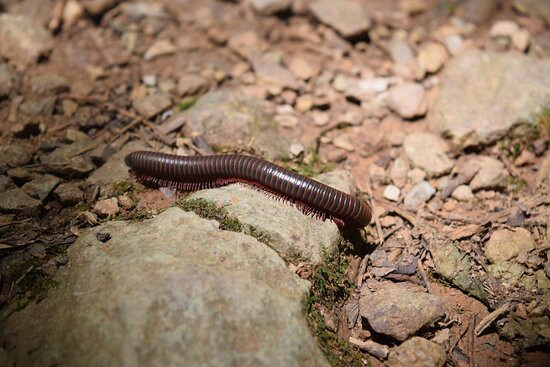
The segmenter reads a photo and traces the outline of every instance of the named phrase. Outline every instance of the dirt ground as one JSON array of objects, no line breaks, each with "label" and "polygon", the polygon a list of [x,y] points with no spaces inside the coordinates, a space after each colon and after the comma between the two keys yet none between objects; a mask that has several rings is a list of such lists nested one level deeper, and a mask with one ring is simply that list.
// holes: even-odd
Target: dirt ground
[{"label": "dirt ground", "polygon": [[[549,364],[550,204],[550,87],[537,99],[527,99],[533,110],[532,122],[514,121],[488,138],[456,140],[454,131],[435,132],[431,120],[438,111],[455,113],[438,102],[455,60],[472,48],[501,55],[518,55],[547,65],[550,52],[550,7],[527,1],[451,1],[439,0],[350,1],[365,7],[368,19],[334,20],[341,4],[332,2],[333,11],[316,11],[308,0],[272,1],[273,9],[245,1],[0,0],[0,171],[0,320],[49,294],[58,268],[67,265],[66,251],[85,228],[114,219],[140,220],[156,214],[176,201],[160,191],[113,178],[116,168],[104,169],[112,157],[131,141],[151,150],[187,154],[246,152],[257,154],[309,176],[338,168],[351,171],[361,196],[373,204],[373,222],[360,233],[348,236],[333,264],[313,268],[299,261],[288,266],[314,284],[306,310],[313,335],[332,365],[544,366]],[[366,299],[390,283],[411,286],[437,299],[445,313],[404,336],[376,323]],[[220,105],[215,100],[203,108],[200,101],[219,90],[265,102],[264,112],[274,121],[274,128],[254,130],[255,110],[248,106],[227,113],[196,135],[190,122]],[[443,361],[435,352],[419,358],[410,350],[395,351],[414,335],[433,341],[445,351]],[[494,105],[494,113],[505,117],[513,101]],[[355,305],[355,321],[350,323],[350,305]],[[426,153],[423,163],[410,159]],[[282,151],[277,143],[292,142]]]}]

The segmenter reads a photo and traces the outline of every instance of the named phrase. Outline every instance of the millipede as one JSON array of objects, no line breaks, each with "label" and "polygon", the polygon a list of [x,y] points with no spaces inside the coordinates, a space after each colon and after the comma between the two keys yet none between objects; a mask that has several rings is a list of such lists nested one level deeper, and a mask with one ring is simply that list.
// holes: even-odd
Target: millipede
[{"label": "millipede", "polygon": [[294,205],[305,213],[323,220],[330,219],[340,226],[364,227],[369,224],[372,214],[371,207],[360,199],[317,181],[254,156],[237,154],[231,155],[185,156],[147,151],[135,151],[126,156],[125,163],[137,177],[141,181],[146,185],[160,187],[170,187],[182,191],[194,191],[219,187],[234,183],[242,183],[262,190]]}]

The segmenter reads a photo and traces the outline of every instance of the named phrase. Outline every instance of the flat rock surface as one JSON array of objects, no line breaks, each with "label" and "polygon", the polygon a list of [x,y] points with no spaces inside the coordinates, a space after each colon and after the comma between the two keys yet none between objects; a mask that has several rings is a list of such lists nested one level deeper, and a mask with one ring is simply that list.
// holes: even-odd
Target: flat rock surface
[{"label": "flat rock surface", "polygon": [[[324,252],[333,253],[336,249],[341,237],[337,225],[330,221],[323,221],[304,214],[299,210],[289,204],[270,197],[263,192],[245,186],[241,184],[236,184],[213,190],[205,190],[191,194],[190,198],[201,199],[225,206],[229,215],[237,218],[242,224],[253,227],[263,237],[265,242],[287,261],[295,262],[299,260],[314,264],[321,263]],[[346,192],[353,192],[355,188],[348,173],[344,171],[337,171],[318,176],[315,179]]]},{"label": "flat rock surface", "polygon": [[250,144],[256,151],[264,153],[264,157],[271,160],[287,156],[290,143],[276,133],[277,127],[272,115],[266,110],[264,103],[260,100],[242,95],[239,91],[218,90],[207,94],[198,100],[195,105],[182,113],[187,121],[182,130],[187,136],[202,135],[210,145],[221,147]]},{"label": "flat rock surface", "polygon": [[441,318],[444,314],[443,304],[436,296],[398,284],[392,283],[388,283],[371,294],[367,294],[360,299],[360,314],[368,321],[370,325],[375,331],[392,337],[398,340],[402,341],[413,335],[422,328],[427,326]]},{"label": "flat rock surface", "polygon": [[[0,332],[17,363],[24,366],[63,365],[79,366],[102,365],[136,365],[147,366],[166,365],[215,366],[329,366],[315,344],[302,314],[302,307],[308,283],[291,272],[273,250],[252,238],[242,234],[219,230],[215,222],[202,219],[196,215],[172,207],[153,219],[140,222],[110,222],[85,232],[68,250],[69,264],[56,278],[59,284],[46,299],[11,315],[5,322]],[[99,232],[110,234],[111,238],[103,243],[96,238]]]},{"label": "flat rock surface", "polygon": [[464,147],[494,142],[507,133],[512,126],[519,124],[535,125],[538,115],[550,102],[550,59],[534,59],[524,55],[511,53],[503,54],[476,50],[472,50],[459,55],[448,63],[441,77],[441,90],[436,100],[432,111],[429,116],[430,129],[451,136],[454,142]]}]

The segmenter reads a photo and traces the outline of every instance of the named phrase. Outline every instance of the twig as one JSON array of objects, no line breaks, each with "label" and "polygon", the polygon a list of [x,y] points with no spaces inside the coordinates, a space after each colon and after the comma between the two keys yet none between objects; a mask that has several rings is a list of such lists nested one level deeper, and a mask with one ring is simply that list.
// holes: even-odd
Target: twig
[{"label": "twig", "polygon": [[363,280],[363,276],[366,270],[369,258],[369,255],[365,255],[360,264],[358,272],[357,279],[356,283],[358,288],[360,288],[362,284]]},{"label": "twig", "polygon": [[48,29],[52,32],[56,31],[60,28],[62,16],[63,16],[63,11],[65,7],[66,0],[57,0],[54,6],[52,13],[51,18],[48,25]]},{"label": "twig", "polygon": [[440,196],[444,199],[448,198],[457,187],[463,184],[469,183],[481,168],[477,165],[469,165],[463,169],[465,171],[459,173],[454,179],[452,179],[442,191]]},{"label": "twig", "polygon": [[353,337],[349,337],[349,343],[359,348],[380,359],[386,359],[389,353],[389,348],[386,346],[375,342],[370,340],[364,341]]},{"label": "twig", "polygon": [[398,231],[400,229],[404,227],[402,226],[404,225],[400,224],[398,225],[387,232],[383,235],[383,241],[384,241],[390,236],[394,233]]},{"label": "twig", "polygon": [[374,219],[375,225],[377,232],[378,238],[378,242],[379,244],[383,243],[384,239],[384,237],[380,221],[380,219],[375,209],[374,200],[375,202],[374,197],[372,189],[370,185],[370,181],[368,178],[366,181],[366,186],[367,192],[370,197],[373,204],[372,210],[372,214]]},{"label": "twig", "polygon": [[482,319],[478,325],[475,329],[475,335],[478,336],[497,319],[504,313],[508,310],[511,304],[511,302],[506,302],[498,308]]},{"label": "twig", "polygon": [[424,268],[422,264],[422,260],[420,259],[418,259],[417,264],[417,269],[423,281],[428,292],[428,293],[432,294],[433,292]]},{"label": "twig", "polygon": [[476,315],[472,313],[468,329],[469,330],[468,335],[468,344],[469,360],[469,364],[471,367],[475,367],[475,336],[476,336],[474,331],[475,329]]}]

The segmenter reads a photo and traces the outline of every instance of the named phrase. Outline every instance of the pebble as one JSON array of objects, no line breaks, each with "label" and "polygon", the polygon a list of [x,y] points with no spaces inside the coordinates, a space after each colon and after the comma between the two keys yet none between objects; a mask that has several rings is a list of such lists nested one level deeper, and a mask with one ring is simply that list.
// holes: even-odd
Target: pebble
[{"label": "pebble", "polygon": [[278,60],[274,60],[270,57],[265,55],[261,57],[255,57],[252,62],[252,65],[257,78],[261,81],[281,88],[298,89],[299,84],[297,78],[289,71],[281,65],[280,65]]},{"label": "pebble", "polygon": [[375,182],[384,183],[386,180],[386,176],[385,169],[382,167],[378,165],[373,163],[368,166],[368,173],[371,179]]},{"label": "pebble", "polygon": [[63,205],[73,205],[82,201],[84,197],[83,196],[84,194],[77,183],[70,182],[68,183],[63,183],[58,186],[54,191],[54,193],[59,200]]},{"label": "pebble", "polygon": [[471,189],[468,185],[460,185],[453,191],[452,196],[455,199],[461,201],[470,201],[474,199],[474,196]]},{"label": "pebble", "polygon": [[477,156],[474,161],[480,168],[480,169],[469,184],[470,188],[474,191],[485,189],[496,189],[506,187],[506,179],[508,175],[503,163],[493,157],[487,156]]},{"label": "pebble", "polygon": [[426,178],[426,173],[422,170],[418,168],[414,168],[408,172],[407,175],[408,180],[413,184],[416,184],[422,181]]},{"label": "pebble", "polygon": [[485,255],[491,263],[496,263],[510,260],[523,252],[527,252],[533,250],[535,247],[535,242],[530,232],[526,228],[518,227],[513,230],[507,229],[500,229],[493,232],[485,245]]},{"label": "pebble", "polygon": [[0,99],[8,95],[13,87],[15,76],[8,64],[0,64]]},{"label": "pebble", "polygon": [[407,178],[407,174],[410,168],[409,164],[408,164],[407,160],[399,156],[394,162],[390,170],[390,178],[395,186],[402,188],[406,184]]},{"label": "pebble", "polygon": [[370,19],[368,18],[362,5],[356,2],[349,0],[340,0],[337,5],[331,0],[319,0],[312,2],[309,6],[309,10],[320,22],[324,23],[333,28],[345,38],[357,36],[366,32],[370,26]]},{"label": "pebble", "polygon": [[425,68],[426,71],[430,73],[434,73],[440,70],[448,59],[447,49],[442,44],[435,42],[426,42],[419,47],[417,58],[418,62],[420,66]]},{"label": "pebble", "polygon": [[435,194],[436,190],[426,181],[421,181],[421,182],[412,187],[405,197],[404,201],[405,205],[410,207],[416,209],[426,202]]},{"label": "pebble", "polygon": [[161,56],[170,55],[174,53],[176,49],[173,43],[169,40],[165,39],[161,39],[154,42],[146,51],[143,56],[145,61],[149,61],[153,59]]},{"label": "pebble", "polygon": [[35,63],[40,57],[49,55],[54,46],[54,40],[48,31],[37,22],[24,16],[6,13],[0,14],[0,54],[4,57],[10,59],[12,63],[21,67]]},{"label": "pebble", "polygon": [[514,33],[519,32],[520,28],[516,22],[508,20],[501,20],[494,23],[490,29],[489,34],[491,38],[495,38],[504,37],[511,38]]},{"label": "pebble", "polygon": [[75,128],[68,128],[66,131],[65,136],[66,140],[71,141],[69,142],[84,141],[89,140],[89,138],[87,134]]},{"label": "pebble", "polygon": [[181,97],[185,96],[201,94],[207,91],[210,85],[210,81],[202,76],[195,74],[185,74],[179,78],[177,88],[178,93]]},{"label": "pebble", "polygon": [[425,115],[427,111],[427,100],[424,88],[420,83],[405,83],[394,87],[389,90],[388,101],[388,106],[403,118],[408,119]]},{"label": "pebble", "polygon": [[283,113],[285,114],[279,114],[274,117],[275,121],[282,127],[290,129],[294,129],[299,124],[299,120],[298,117],[288,113]]},{"label": "pebble", "polygon": [[172,102],[169,96],[163,93],[156,93],[140,98],[133,101],[133,106],[139,114],[148,119],[155,116],[159,114],[171,106]]},{"label": "pebble", "polygon": [[157,84],[157,78],[155,74],[147,74],[142,76],[142,80],[143,84],[149,87],[155,87]]},{"label": "pebble", "polygon": [[448,36],[443,40],[446,47],[450,54],[454,56],[458,55],[464,48],[464,42],[463,37],[457,34],[453,34]]},{"label": "pebble", "polygon": [[440,176],[451,171],[454,165],[452,161],[448,158],[446,154],[448,147],[445,141],[437,135],[425,132],[419,132],[408,135],[404,140],[403,145],[406,156],[413,165],[425,171],[429,177],[435,177]]},{"label": "pebble", "polygon": [[315,111],[312,113],[312,117],[315,124],[316,125],[320,127],[328,124],[330,120],[330,116],[328,113],[320,111]]},{"label": "pebble", "polygon": [[314,102],[314,100],[312,96],[308,94],[303,94],[305,95],[298,96],[296,99],[295,107],[297,111],[302,112],[306,112],[310,110],[313,106]]},{"label": "pebble", "polygon": [[353,152],[355,149],[355,147],[351,142],[347,133],[343,133],[336,136],[333,140],[333,145],[337,147],[338,148],[343,149],[349,152]]},{"label": "pebble", "polygon": [[293,157],[297,157],[304,152],[305,148],[301,143],[292,143],[290,146],[289,151]]},{"label": "pebble", "polygon": [[312,66],[304,59],[299,57],[294,57],[288,62],[287,66],[290,72],[291,72],[297,77],[303,80],[308,80],[315,76],[316,72]]},{"label": "pebble", "polygon": [[120,210],[117,199],[117,198],[112,197],[114,198],[110,198],[102,200],[97,201],[93,209],[98,215],[106,217],[107,216],[112,216],[118,213],[119,213]]},{"label": "pebble", "polygon": [[20,105],[19,110],[23,113],[30,116],[51,116],[53,113],[57,99],[56,97],[52,96],[48,96],[46,97],[33,99],[29,99],[24,102]]},{"label": "pebble", "polygon": [[84,10],[78,1],[74,0],[69,0],[64,7],[62,16],[63,22],[63,27],[66,29],[70,29],[72,25],[76,24],[84,15]]},{"label": "pebble", "polygon": [[250,0],[252,7],[259,13],[263,15],[271,15],[289,9],[291,2],[290,0]]},{"label": "pebble", "polygon": [[46,74],[39,75],[32,78],[29,83],[30,87],[32,93],[39,95],[55,94],[60,93],[67,92],[69,89],[69,85],[68,80],[64,77],[58,74],[52,73],[44,73]]},{"label": "pebble", "polygon": [[404,367],[443,367],[447,358],[445,348],[437,343],[420,337],[412,337],[412,338],[404,342],[390,351],[387,363],[389,366]]},{"label": "pebble", "polygon": [[71,175],[80,176],[93,170],[95,167],[89,159],[80,153],[87,150],[93,143],[89,141],[84,141],[82,142],[75,142],[71,144],[63,146],[46,155],[41,158],[41,162],[47,171],[64,175]]},{"label": "pebble", "polygon": [[42,201],[48,197],[49,195],[61,181],[58,177],[51,175],[47,174],[45,175],[36,177],[32,181],[28,182],[23,185],[22,190],[32,197],[38,199]]},{"label": "pebble", "polygon": [[383,193],[384,198],[385,198],[391,201],[397,202],[399,199],[400,193],[400,189],[397,187],[393,185],[387,185]]}]

